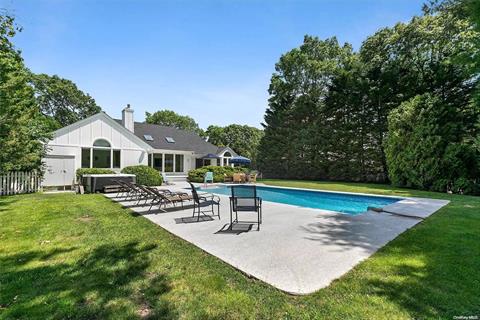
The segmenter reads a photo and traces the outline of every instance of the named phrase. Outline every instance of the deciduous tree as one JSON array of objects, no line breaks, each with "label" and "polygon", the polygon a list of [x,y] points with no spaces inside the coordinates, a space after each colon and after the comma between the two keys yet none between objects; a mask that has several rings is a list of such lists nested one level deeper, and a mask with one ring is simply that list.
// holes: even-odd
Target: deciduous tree
[{"label": "deciduous tree", "polygon": [[44,74],[39,74],[32,77],[32,81],[35,91],[36,99],[42,113],[50,119],[50,127],[53,130],[63,127],[78,121],[101,111],[101,109],[90,95],[83,92],[71,81],[60,77],[56,75],[51,76]]},{"label": "deciduous tree", "polygon": [[146,122],[152,124],[156,124],[166,126],[175,127],[175,128],[194,132],[200,135],[200,136],[204,136],[204,132],[198,125],[193,118],[189,117],[190,116],[181,115],[173,111],[164,109],[153,113],[146,112]]},{"label": "deciduous tree", "polygon": [[11,40],[20,29],[15,26],[13,18],[6,14],[0,12],[0,151],[0,171],[37,169],[41,166],[41,159],[45,152],[44,144],[49,137],[45,124],[45,119],[40,112],[34,96],[34,90],[29,84],[32,75],[25,67],[20,52],[16,50]]},{"label": "deciduous tree", "polygon": [[258,146],[263,135],[263,131],[257,128],[245,125],[232,124],[224,127],[216,126],[213,125],[208,127],[205,133],[209,138],[209,142],[210,142],[218,146],[227,146],[233,149],[235,152],[252,160],[252,166],[256,167],[258,148]]}]

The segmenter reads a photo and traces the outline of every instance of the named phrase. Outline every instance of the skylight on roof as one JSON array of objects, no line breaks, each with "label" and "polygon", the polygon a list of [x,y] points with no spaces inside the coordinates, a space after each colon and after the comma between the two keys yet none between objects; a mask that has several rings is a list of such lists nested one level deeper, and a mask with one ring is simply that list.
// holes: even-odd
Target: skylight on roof
[{"label": "skylight on roof", "polygon": [[171,137],[165,137],[165,140],[169,143],[175,143],[175,140]]},{"label": "skylight on roof", "polygon": [[153,141],[154,140],[152,136],[150,135],[144,135],[144,139],[147,141]]}]

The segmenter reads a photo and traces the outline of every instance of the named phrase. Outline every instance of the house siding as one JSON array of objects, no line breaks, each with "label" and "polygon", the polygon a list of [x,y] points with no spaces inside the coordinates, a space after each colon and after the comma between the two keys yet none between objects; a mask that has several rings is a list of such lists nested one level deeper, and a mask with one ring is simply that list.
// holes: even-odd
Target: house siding
[{"label": "house siding", "polygon": [[120,171],[123,167],[142,164],[147,165],[148,161],[147,152],[144,148],[102,119],[95,119],[95,120],[74,128],[62,134],[55,136],[47,145],[48,150],[47,155],[70,155],[75,157],[75,170],[81,167],[81,152],[82,148],[88,148],[92,147],[95,140],[102,139],[109,141],[113,149],[121,150],[121,168],[113,170]]},{"label": "house siding", "polygon": [[[47,156],[43,160],[46,166],[46,180],[53,181],[71,181],[75,179],[74,171],[82,167],[82,148],[92,148],[96,139],[103,139],[109,142],[113,150],[120,150],[121,154],[120,167],[111,170],[118,171],[127,166],[149,164],[149,154],[159,153],[164,154],[183,154],[183,172],[166,172],[167,175],[182,176],[196,167],[196,159],[204,156],[208,153],[217,153],[219,148],[205,141],[196,134],[174,128],[135,123],[135,131],[143,129],[154,135],[156,143],[161,145],[160,149],[145,141],[141,132],[131,132],[122,126],[121,121],[112,119],[103,112],[68,126],[55,131],[52,139],[47,145]],[[173,136],[176,142],[172,144],[164,143],[165,136]],[[212,165],[222,165],[222,161],[211,159]],[[66,178],[62,180],[56,179],[59,175]],[[177,160],[174,156],[174,169]],[[164,162],[161,167],[164,168]],[[65,159],[61,161],[57,159]]]},{"label": "house siding", "polygon": [[66,145],[84,147],[91,147],[96,139],[103,138],[110,142],[113,148],[120,149],[131,149],[144,150],[144,148],[136,143],[131,139],[101,119],[97,119],[80,127],[74,129],[64,134],[54,137],[47,145]]}]

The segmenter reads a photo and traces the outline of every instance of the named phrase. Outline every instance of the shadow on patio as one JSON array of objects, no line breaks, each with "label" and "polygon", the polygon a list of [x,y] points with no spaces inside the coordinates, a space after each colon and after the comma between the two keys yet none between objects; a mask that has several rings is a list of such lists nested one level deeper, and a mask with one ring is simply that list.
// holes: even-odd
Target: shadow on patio
[{"label": "shadow on patio", "polygon": [[248,232],[252,230],[253,224],[247,223],[235,223],[230,228],[230,224],[226,224],[218,231],[214,233],[217,234],[228,234],[239,235],[239,234]]},{"label": "shadow on patio", "polygon": [[[333,245],[338,246],[336,250],[343,250],[347,251],[353,248],[362,248],[368,251],[372,251],[379,247],[378,239],[397,232],[392,224],[389,229],[388,224],[383,224],[379,235],[377,219],[365,219],[359,216],[353,216],[345,214],[337,214],[330,216],[328,220],[323,219],[322,221],[310,223],[305,226],[299,227],[306,233],[305,238],[309,240],[316,241],[325,245]],[[395,217],[399,223],[404,223],[403,219],[412,219],[404,217]],[[390,218],[385,214],[379,214],[374,218]]]}]

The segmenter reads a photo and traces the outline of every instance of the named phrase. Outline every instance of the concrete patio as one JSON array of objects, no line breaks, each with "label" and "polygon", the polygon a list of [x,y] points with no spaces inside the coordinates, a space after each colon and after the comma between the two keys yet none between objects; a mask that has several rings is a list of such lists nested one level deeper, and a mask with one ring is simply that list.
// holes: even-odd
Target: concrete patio
[{"label": "concrete patio", "polygon": [[[412,227],[448,203],[449,201],[418,198],[409,198],[385,207],[386,211],[399,214],[368,212],[355,216],[317,209],[312,209],[264,201],[263,206],[263,223],[259,232],[249,224],[235,225],[233,229],[229,230],[229,200],[227,196],[219,195],[221,202],[220,210],[221,218],[204,217],[198,221],[192,218],[192,207],[187,205],[183,210],[179,208],[171,208],[164,212],[155,207],[149,212],[149,205],[136,205],[136,201],[126,201],[122,198],[116,198],[114,193],[106,196],[139,214],[179,237],[189,242],[247,274],[268,283],[281,290],[294,294],[308,294],[327,286],[335,279],[339,278],[361,261],[367,258],[380,248],[406,230]],[[167,188],[185,191],[189,190],[186,185],[181,183]],[[239,219],[254,219],[254,213],[243,213]]]}]

